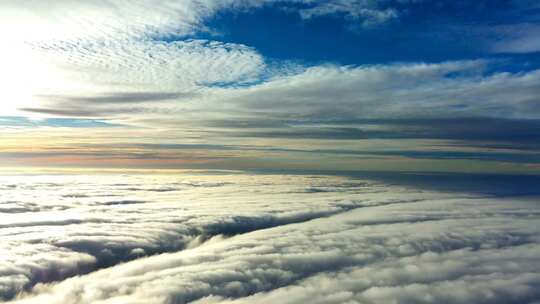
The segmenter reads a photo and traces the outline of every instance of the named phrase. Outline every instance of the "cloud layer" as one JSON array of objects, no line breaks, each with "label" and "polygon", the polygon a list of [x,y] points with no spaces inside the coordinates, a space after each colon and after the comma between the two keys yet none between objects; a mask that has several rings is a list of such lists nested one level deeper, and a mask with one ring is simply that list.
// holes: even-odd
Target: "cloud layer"
[{"label": "cloud layer", "polygon": [[[254,182],[249,181],[250,177],[232,176],[186,176],[180,178],[171,176],[111,177],[102,182],[100,176],[92,177],[47,176],[30,178],[6,177],[2,185],[3,201],[0,211],[3,218],[0,228],[3,236],[2,249],[6,258],[1,266],[5,281],[2,285],[2,297],[9,298],[39,282],[48,282],[87,272],[142,256],[165,252],[181,250],[216,236],[230,236],[255,230],[308,220],[331,215],[368,204],[387,203],[394,199],[380,199],[374,202],[354,201],[347,200],[349,192],[377,193],[377,186],[366,188],[372,182],[348,182],[337,178],[328,183],[303,177],[301,182],[289,187],[282,184],[293,177],[260,177]],[[236,201],[234,208],[227,207],[227,200],[232,199]],[[299,198],[293,203],[286,203],[293,197]],[[275,204],[268,204],[269,198]],[[325,199],[333,195],[332,200]]]},{"label": "cloud layer", "polygon": [[[539,299],[538,288],[540,283],[538,226],[539,214],[535,198],[507,198],[461,193],[442,193],[388,185],[370,180],[319,176],[220,174],[173,176],[110,176],[106,178],[56,176],[25,178],[25,182],[3,181],[1,191],[9,197],[17,186],[17,201],[1,203],[10,213],[2,222],[3,253],[9,258],[2,263],[2,295],[9,299],[25,288],[28,292],[18,296],[16,303],[190,303],[272,303],[278,300],[287,303],[311,301],[318,303],[375,303],[384,302],[407,303],[533,303]],[[22,202],[37,193],[47,201],[31,206]]]}]

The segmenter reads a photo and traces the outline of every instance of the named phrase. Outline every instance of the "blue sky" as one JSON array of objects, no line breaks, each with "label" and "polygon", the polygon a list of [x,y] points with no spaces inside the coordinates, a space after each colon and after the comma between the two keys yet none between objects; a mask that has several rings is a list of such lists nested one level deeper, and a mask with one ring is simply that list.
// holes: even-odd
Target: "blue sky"
[{"label": "blue sky", "polygon": [[0,13],[0,36],[2,43],[0,80],[4,88],[0,93],[0,128],[1,138],[0,165],[6,167],[33,166],[183,168],[366,170],[401,171],[457,171],[531,173],[539,171],[540,105],[540,5],[536,1],[518,0],[496,1],[360,0],[241,0],[138,1],[103,0],[81,3],[48,0],[39,2],[5,2]]},{"label": "blue sky", "polygon": [[[540,13],[537,7],[517,1],[420,1],[416,3],[395,4],[400,14],[384,22],[363,26],[363,20],[348,16],[344,13],[336,13],[304,19],[293,8],[306,7],[302,5],[293,5],[287,9],[270,6],[242,13],[226,11],[215,15],[208,23],[212,33],[199,33],[194,37],[211,38],[253,46],[266,57],[279,60],[296,60],[309,64],[317,64],[323,62],[333,62],[341,64],[382,64],[390,62],[406,62],[410,61],[435,62],[450,60],[474,59],[487,56],[494,58],[513,59],[518,69],[537,67],[538,56],[537,52],[517,53],[503,50],[499,51],[491,49],[497,42],[512,38],[512,28],[516,28],[518,32],[524,32],[527,23],[536,23],[540,17]],[[386,7],[394,7],[390,3]]]}]

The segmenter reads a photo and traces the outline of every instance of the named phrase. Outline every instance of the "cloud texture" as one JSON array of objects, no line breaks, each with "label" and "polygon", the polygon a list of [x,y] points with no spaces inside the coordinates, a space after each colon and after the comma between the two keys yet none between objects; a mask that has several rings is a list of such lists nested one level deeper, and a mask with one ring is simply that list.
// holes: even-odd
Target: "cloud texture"
[{"label": "cloud texture", "polygon": [[[272,303],[278,300],[290,303],[310,301],[318,303],[433,303],[532,303],[540,298],[537,291],[540,283],[538,224],[540,214],[534,197],[514,198],[490,197],[478,194],[446,193],[412,189],[364,179],[306,175],[247,175],[222,172],[209,175],[200,173],[175,176],[62,176],[10,177],[2,182],[2,252],[7,258],[2,263],[2,295],[5,300],[16,298],[15,303],[225,303]],[[41,200],[33,205],[25,202],[39,193]]]}]

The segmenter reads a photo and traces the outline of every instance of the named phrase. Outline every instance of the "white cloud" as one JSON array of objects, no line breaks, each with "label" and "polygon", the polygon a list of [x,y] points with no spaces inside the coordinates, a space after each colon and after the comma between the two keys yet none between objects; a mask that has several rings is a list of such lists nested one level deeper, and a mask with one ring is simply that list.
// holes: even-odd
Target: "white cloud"
[{"label": "white cloud", "polygon": [[[0,58],[8,68],[2,70],[0,78],[11,85],[4,92],[3,112],[10,115],[16,109],[24,110],[21,114],[38,113],[42,115],[106,117],[134,121],[160,121],[165,124],[178,119],[178,114],[183,113],[183,120],[198,121],[219,117],[232,120],[237,117],[258,118],[261,111],[293,118],[331,118],[335,116],[395,116],[418,117],[447,115],[511,117],[516,118],[537,118],[538,71],[515,74],[505,73],[483,74],[483,67],[491,63],[483,61],[460,61],[435,64],[394,64],[383,66],[336,66],[326,65],[291,69],[287,64],[267,66],[265,58],[254,49],[244,45],[203,40],[180,40],[167,42],[167,37],[176,36],[178,40],[195,31],[204,31],[205,19],[220,10],[238,10],[273,4],[286,5],[295,2],[299,11],[307,17],[333,13],[346,14],[360,18],[362,14],[371,15],[365,21],[384,19],[387,14],[379,8],[391,5],[383,1],[280,1],[276,2],[256,1],[165,1],[157,5],[150,1],[101,1],[91,3],[57,2],[6,2],[0,26],[4,40],[13,51]],[[141,99],[145,96],[153,102],[149,105],[129,103],[106,105],[106,96],[118,100],[119,95]],[[87,97],[102,96],[102,103],[88,102]],[[158,101],[159,95],[168,97]]]},{"label": "white cloud", "polygon": [[[208,176],[184,175],[180,177],[169,176],[137,177],[118,176],[105,179],[89,176],[70,177],[66,176],[6,177],[2,182],[2,191],[0,235],[2,239],[0,250],[5,258],[0,264],[0,273],[7,278],[0,288],[2,297],[11,297],[24,288],[30,288],[37,283],[63,279],[70,276],[109,266],[141,256],[180,250],[185,247],[193,247],[203,243],[215,236],[237,234],[265,228],[306,221],[313,218],[328,216],[366,205],[371,205],[406,202],[406,198],[383,197],[379,192],[388,190],[372,182],[349,182],[340,178],[315,179],[284,176],[262,176],[255,178],[249,176],[225,175]],[[360,192],[366,194],[365,200],[352,199],[351,194]],[[313,192],[306,189],[324,186],[325,192]],[[232,197],[234,201],[234,208],[226,207]],[[356,189],[359,184],[366,188]],[[419,194],[411,194],[411,198]]]},{"label": "white cloud", "polygon": [[[243,83],[257,80],[264,67],[264,59],[253,49],[242,45],[202,40],[191,40],[172,42],[166,42],[134,41],[97,41],[73,44],[60,42],[42,45],[38,46],[36,52],[52,61],[64,70],[68,72],[67,77],[76,77],[81,86],[90,86],[87,92],[79,90],[72,92],[65,90],[66,95],[74,94],[78,96],[96,96],[96,89],[104,93],[111,92],[143,92],[147,91],[156,92],[191,92],[205,85],[216,83]],[[61,95],[63,91],[56,89],[56,95]]]},{"label": "white cloud", "polygon": [[56,1],[1,1],[2,9],[0,13],[0,34],[2,46],[0,80],[13,90],[3,90],[0,96],[4,101],[3,112],[10,115],[17,108],[40,108],[44,106],[38,95],[57,95],[61,94],[82,95],[108,94],[112,86],[127,88],[137,92],[146,90],[155,91],[173,87],[175,91],[197,89],[196,85],[211,82],[245,82],[257,77],[263,64],[261,56],[246,46],[207,41],[183,41],[168,43],[158,40],[163,37],[174,36],[181,37],[205,30],[202,21],[220,8],[244,6],[238,1],[163,1],[158,4],[152,1],[99,0],[90,2]]},{"label": "white cloud", "polygon": [[[122,79],[119,75],[124,75],[120,92],[128,91],[132,86],[147,87],[147,91],[166,92],[175,91],[197,94],[188,97],[189,102],[176,102],[153,103],[145,108],[137,105],[146,115],[143,119],[149,119],[152,113],[165,124],[172,118],[169,114],[179,112],[193,112],[189,118],[199,122],[218,117],[230,120],[234,117],[255,118],[268,113],[275,119],[292,119],[383,118],[448,117],[451,113],[453,117],[482,116],[505,118],[537,118],[539,72],[535,70],[523,73],[500,73],[484,74],[485,69],[492,63],[484,61],[460,61],[435,64],[402,64],[358,67],[320,66],[281,76],[277,74],[264,83],[249,86],[224,88],[214,87],[203,87],[203,84],[252,82],[265,71],[264,60],[251,49],[242,46],[214,43],[211,49],[205,46],[210,42],[195,41],[171,47],[173,51],[167,65],[160,67],[153,59],[134,61],[132,66],[126,65],[112,56],[107,67],[107,72],[100,77],[94,77],[104,81],[110,75]],[[71,107],[92,110],[106,105],[88,103],[80,104],[73,100]],[[52,100],[48,103],[51,108],[70,108],[66,103]],[[135,103],[115,106],[126,109],[135,107]],[[115,115],[114,108],[107,107],[111,115]],[[160,82],[154,88],[154,80]],[[228,65],[231,59],[235,64]]]},{"label": "white cloud", "polygon": [[[4,228],[18,231],[18,237],[6,243],[8,252],[17,252],[17,248],[45,243],[51,246],[44,255],[53,260],[62,249],[70,253],[100,245],[102,250],[91,255],[108,268],[55,283],[35,286],[30,294],[21,296],[21,303],[184,303],[192,301],[203,303],[274,303],[278,301],[286,303],[310,302],[317,303],[375,303],[384,302],[407,303],[485,303],[530,302],[539,299],[538,287],[540,283],[538,207],[534,199],[489,198],[462,194],[448,194],[414,190],[370,182],[316,176],[214,175],[182,176],[183,182],[177,177],[145,177],[102,180],[79,178],[76,183],[64,176],[53,180],[67,190],[88,193],[88,198],[67,200],[79,214],[101,219],[103,224],[87,220],[73,226],[62,226],[62,234],[52,235],[54,225],[45,230],[40,226]],[[126,190],[143,182],[150,182],[144,191],[138,191],[138,197],[148,199],[146,203],[103,209],[98,195],[103,192],[125,196]],[[132,255],[148,253],[156,246],[164,251],[175,241],[188,237],[192,249],[146,257],[118,265],[105,263],[122,249]],[[276,227],[255,231],[270,215],[280,220],[306,211],[320,218],[310,221],[283,221]],[[14,268],[4,266],[3,273],[20,274],[9,276],[8,284],[18,284],[33,257],[20,255]],[[48,195],[54,195],[54,185],[39,185],[39,178],[26,183]],[[338,192],[299,192],[307,187],[334,187]],[[49,263],[40,273],[61,269],[73,269],[61,264]],[[195,233],[206,230],[216,236],[206,243]],[[174,182],[179,192],[151,192],[165,185],[170,188]],[[222,236],[237,232],[241,234],[231,238]],[[325,209],[331,213],[317,214]],[[66,216],[75,212],[66,210]]]},{"label": "white cloud", "polygon": [[491,63],[484,61],[459,61],[436,64],[404,64],[350,67],[330,66],[320,66],[306,69],[305,72],[281,78],[244,89],[218,91],[217,95],[234,109],[246,111],[272,113],[273,117],[290,119],[405,118],[423,117],[474,116],[525,118],[538,118],[537,114],[539,74],[538,70],[522,73],[501,73],[485,74],[485,70]]},{"label": "white cloud", "polygon": [[301,9],[299,13],[303,19],[309,19],[326,15],[337,15],[342,14],[354,20],[360,20],[362,25],[365,27],[369,27],[382,24],[391,20],[399,18],[399,11],[392,7],[386,8],[381,8],[379,3],[383,3],[386,1],[344,0],[337,0],[328,2],[320,1],[308,8]]},{"label": "white cloud", "polygon": [[[13,112],[14,108],[41,107],[43,102],[36,95],[49,95],[68,94],[74,95],[105,94],[112,84],[122,87],[136,87],[136,91],[148,90],[153,91],[173,87],[177,90],[187,89],[194,90],[208,83],[241,83],[259,80],[265,61],[256,51],[246,46],[216,42],[191,41],[164,42],[167,38],[183,39],[188,35],[206,31],[205,20],[219,11],[251,9],[265,5],[282,5],[297,4],[299,9],[316,10],[319,15],[325,13],[328,3],[316,1],[276,1],[234,0],[220,1],[200,0],[178,1],[161,1],[158,5],[154,1],[140,0],[135,1],[103,0],[88,2],[63,1],[1,1],[2,9],[0,13],[0,35],[3,47],[0,62],[4,67],[0,75],[0,80],[14,90],[3,92],[0,97],[8,101],[3,112]],[[353,15],[366,15],[366,22],[376,22],[386,18],[386,11],[376,11],[377,2],[361,2],[339,1],[334,4]]]},{"label": "white cloud", "polygon": [[162,1],[158,4],[152,1],[144,0],[131,1],[115,0],[101,0],[89,2],[77,2],[62,0],[60,1],[22,1],[18,2],[6,1],[1,2],[3,9],[1,13],[2,35],[11,39],[29,41],[69,40],[86,39],[114,39],[132,37],[142,38],[154,35],[174,34],[185,35],[197,30],[201,25],[202,18],[206,17],[213,13],[213,8],[217,6],[210,1]]}]

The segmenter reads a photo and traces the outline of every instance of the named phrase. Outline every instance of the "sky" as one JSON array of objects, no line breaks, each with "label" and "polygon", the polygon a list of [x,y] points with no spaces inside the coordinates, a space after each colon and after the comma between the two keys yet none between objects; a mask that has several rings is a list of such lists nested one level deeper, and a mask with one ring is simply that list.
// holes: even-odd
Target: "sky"
[{"label": "sky", "polygon": [[540,103],[540,0],[219,0],[0,0],[0,302],[65,304],[160,303],[367,303],[540,303]]},{"label": "sky", "polygon": [[181,1],[121,0],[70,1],[66,0],[0,0],[0,166],[5,169],[26,168],[235,169],[391,171],[417,171],[536,174],[540,172],[540,3],[530,0],[431,1],[427,0],[185,0]]}]

